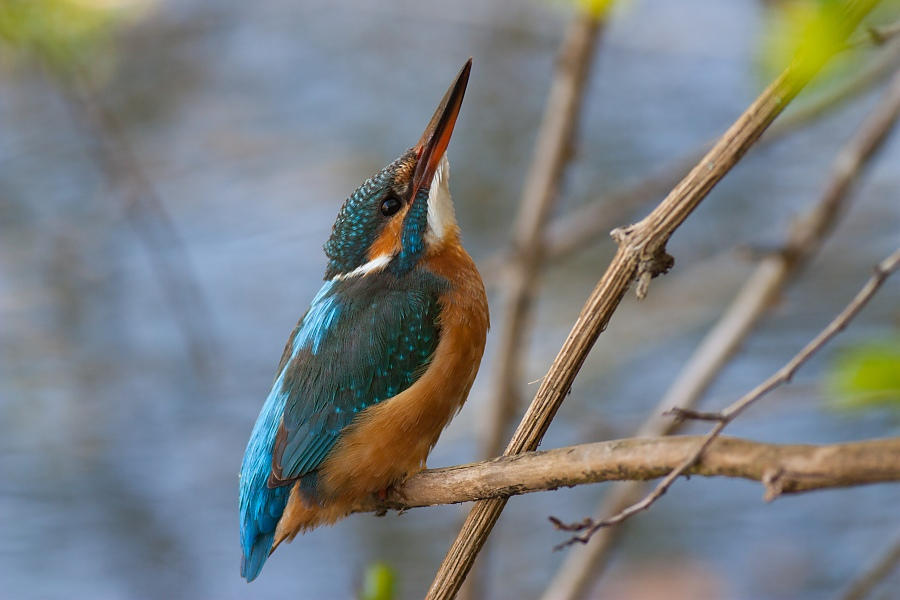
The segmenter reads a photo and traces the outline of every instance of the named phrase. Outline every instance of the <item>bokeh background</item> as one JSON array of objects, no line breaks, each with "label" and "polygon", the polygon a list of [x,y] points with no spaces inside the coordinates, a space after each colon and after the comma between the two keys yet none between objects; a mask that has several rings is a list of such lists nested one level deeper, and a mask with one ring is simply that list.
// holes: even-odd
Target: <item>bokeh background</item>
[{"label": "bokeh background", "polygon": [[[286,337],[322,282],[324,243],[341,202],[358,184],[417,140],[435,105],[465,58],[474,56],[473,74],[451,147],[452,187],[466,246],[479,264],[505,247],[561,38],[574,7],[561,0],[426,1],[272,0],[263,3],[191,0],[78,0],[70,13],[50,18],[49,30],[64,33],[76,18],[80,38],[62,43],[41,59],[24,37],[0,44],[0,596],[7,598],[345,598],[355,596],[368,564],[383,560],[396,576],[398,598],[420,598],[457,529],[463,508],[439,507],[379,518],[361,514],[283,545],[249,587],[238,575],[237,474],[247,437],[269,387]],[[647,301],[627,299],[600,340],[543,443],[545,448],[632,434],[676,374],[686,357],[753,267],[735,245],[768,246],[782,241],[790,219],[818,197],[835,154],[878,99],[879,85],[783,141],[753,151],[712,193],[670,242],[677,267],[653,285]],[[559,214],[639,179],[721,133],[758,93],[771,73],[760,58],[772,17],[770,2],[633,0],[616,6],[599,47],[574,159],[559,206]],[[633,520],[611,568],[594,592],[623,598],[660,579],[677,598],[673,574],[697,597],[823,599],[841,589],[900,529],[900,486],[885,485],[789,497],[764,505],[758,483],[693,478],[679,483],[651,511]],[[704,406],[721,407],[770,374],[836,314],[900,238],[900,138],[893,138],[875,159],[839,229],[713,387]],[[819,443],[898,435],[898,413],[882,406],[850,411],[835,408],[822,384],[838,355],[859,343],[896,338],[900,315],[900,289],[895,281],[886,287],[852,326],[786,388],[776,392],[735,423],[730,433],[767,441]],[[536,598],[563,557],[547,514],[576,519],[590,513],[604,485],[514,498],[495,530],[484,587],[489,598]],[[543,374],[614,249],[606,236],[548,272],[541,287],[523,386]],[[467,405],[441,439],[428,464],[438,467],[478,459],[478,436],[485,418],[494,346],[490,337],[485,362]],[[490,285],[494,323],[500,323],[496,288]],[[0,15],[17,4],[0,0]]]}]

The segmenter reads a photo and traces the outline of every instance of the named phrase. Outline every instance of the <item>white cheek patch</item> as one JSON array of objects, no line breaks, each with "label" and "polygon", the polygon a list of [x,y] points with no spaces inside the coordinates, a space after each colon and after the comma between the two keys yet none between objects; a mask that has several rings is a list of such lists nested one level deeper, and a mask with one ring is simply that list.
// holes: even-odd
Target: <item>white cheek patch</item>
[{"label": "white cheek patch", "polygon": [[438,243],[443,240],[447,232],[456,227],[455,213],[449,189],[449,162],[445,153],[441,159],[430,186],[428,201],[426,241],[430,244]]},{"label": "white cheek patch", "polygon": [[339,274],[333,277],[331,281],[338,281],[359,276],[364,276],[382,269],[390,262],[394,255],[381,255],[349,272],[343,274]]}]

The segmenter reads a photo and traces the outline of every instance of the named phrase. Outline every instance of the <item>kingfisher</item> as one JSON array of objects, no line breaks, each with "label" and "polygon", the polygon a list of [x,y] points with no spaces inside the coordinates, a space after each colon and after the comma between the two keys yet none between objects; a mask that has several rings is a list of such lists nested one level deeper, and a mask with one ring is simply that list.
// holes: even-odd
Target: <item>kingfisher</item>
[{"label": "kingfisher", "polygon": [[242,462],[240,478],[240,528],[243,557],[240,574],[251,582],[278,545],[304,531],[345,517],[366,497],[384,492],[425,467],[426,459],[442,431],[464,403],[480,365],[490,321],[484,285],[475,264],[462,245],[449,190],[449,166],[446,153],[472,68],[469,58],[443,98],[418,143],[357,188],[343,203],[324,250],[328,260],[323,284],[287,341],[272,388],[253,428]]}]

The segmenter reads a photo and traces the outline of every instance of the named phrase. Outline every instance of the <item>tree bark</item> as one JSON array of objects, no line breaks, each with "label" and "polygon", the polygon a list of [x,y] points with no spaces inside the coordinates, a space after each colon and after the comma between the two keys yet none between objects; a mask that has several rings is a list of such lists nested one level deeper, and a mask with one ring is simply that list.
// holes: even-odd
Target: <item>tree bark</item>
[{"label": "tree bark", "polygon": [[[410,478],[381,501],[373,497],[367,504],[358,507],[357,512],[395,510],[504,497],[604,481],[651,480],[665,476],[693,452],[704,435],[652,438],[632,438],[591,443],[545,451],[530,452],[464,465],[426,470]],[[713,442],[700,461],[687,471],[686,475],[739,478],[763,482],[768,500],[783,494],[884,482],[900,482],[900,437],[829,445],[773,444],[722,436]]]}]

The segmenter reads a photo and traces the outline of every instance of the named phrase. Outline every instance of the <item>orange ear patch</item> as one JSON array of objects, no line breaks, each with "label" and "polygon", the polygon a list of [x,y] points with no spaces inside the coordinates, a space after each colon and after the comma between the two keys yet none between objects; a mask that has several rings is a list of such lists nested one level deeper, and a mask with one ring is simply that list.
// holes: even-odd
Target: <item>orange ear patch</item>
[{"label": "orange ear patch", "polygon": [[369,249],[367,257],[369,261],[381,256],[390,256],[399,253],[401,249],[401,237],[403,220],[409,209],[409,204],[407,204],[402,209],[392,216],[390,221],[386,224],[378,237],[374,240]]}]

